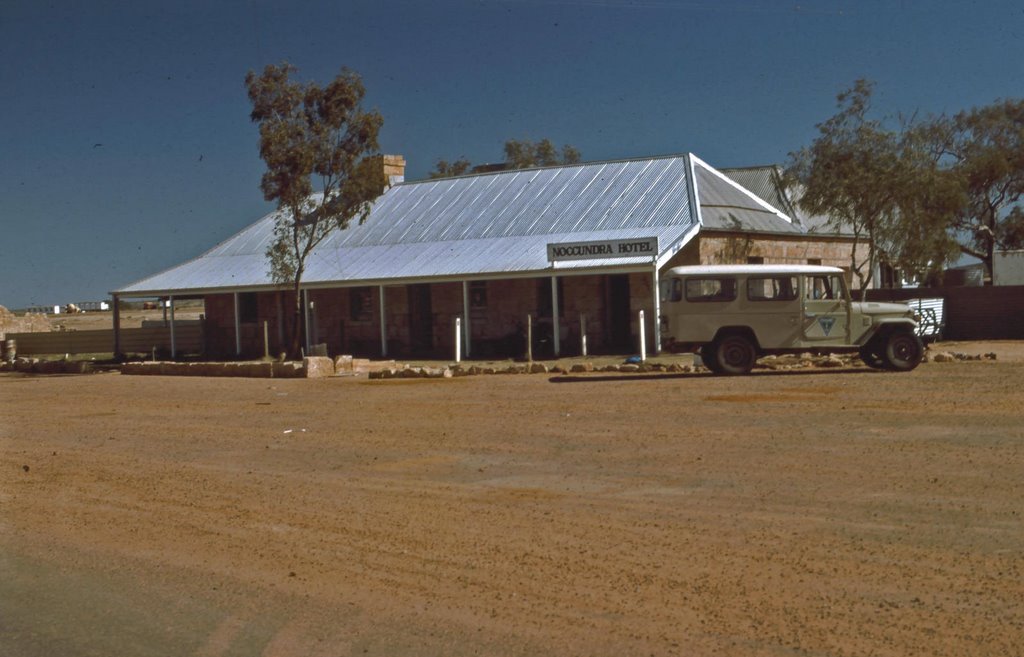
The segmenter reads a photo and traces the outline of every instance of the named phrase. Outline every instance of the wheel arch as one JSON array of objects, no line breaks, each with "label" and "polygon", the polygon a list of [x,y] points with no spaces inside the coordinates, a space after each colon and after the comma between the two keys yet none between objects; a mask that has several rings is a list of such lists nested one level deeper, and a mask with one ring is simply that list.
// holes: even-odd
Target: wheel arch
[{"label": "wheel arch", "polygon": [[714,337],[713,342],[716,342],[725,337],[736,335],[742,336],[750,340],[756,351],[760,353],[761,349],[759,341],[754,331],[749,326],[741,325],[728,326],[720,327]]},{"label": "wheel arch", "polygon": [[858,339],[857,346],[863,346],[874,340],[882,340],[886,339],[888,335],[895,331],[905,331],[916,335],[916,325],[912,322],[903,318],[894,318],[890,319],[884,319],[880,321]]}]

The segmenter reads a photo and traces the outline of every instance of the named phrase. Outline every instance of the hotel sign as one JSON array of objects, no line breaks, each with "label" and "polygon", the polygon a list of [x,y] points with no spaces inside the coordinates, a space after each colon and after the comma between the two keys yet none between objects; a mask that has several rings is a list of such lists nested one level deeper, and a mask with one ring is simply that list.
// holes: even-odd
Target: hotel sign
[{"label": "hotel sign", "polygon": [[547,246],[548,262],[635,257],[656,257],[658,253],[658,237],[653,237],[621,240],[610,240],[549,244]]}]

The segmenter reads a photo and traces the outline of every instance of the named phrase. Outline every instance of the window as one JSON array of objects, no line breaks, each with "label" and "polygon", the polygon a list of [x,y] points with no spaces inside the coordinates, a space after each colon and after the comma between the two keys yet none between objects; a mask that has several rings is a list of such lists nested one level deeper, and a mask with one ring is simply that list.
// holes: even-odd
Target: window
[{"label": "window", "polygon": [[775,277],[751,278],[747,279],[747,298],[752,301],[791,301],[797,299],[798,282],[796,277],[777,276]]},{"label": "window", "polygon": [[707,278],[701,279],[693,278],[686,280],[685,286],[686,300],[700,302],[706,301],[725,302],[736,300],[736,280],[731,278]]},{"label": "window", "polygon": [[486,309],[487,305],[487,281],[471,281],[469,284],[469,299],[471,309]]},{"label": "window", "polygon": [[662,302],[677,302],[681,300],[683,287],[682,280],[678,278],[664,279],[660,281],[660,297]]},{"label": "window", "polygon": [[258,320],[258,302],[257,293],[254,292],[238,293],[238,310],[240,323],[256,323]]},{"label": "window", "polygon": [[747,259],[747,264],[764,264],[764,257],[756,256],[748,256]]},{"label": "window", "polygon": [[810,258],[808,259],[807,260],[807,264],[810,265],[815,265],[819,266],[823,263],[821,258]]},{"label": "window", "polygon": [[371,288],[367,287],[349,288],[350,316],[352,321],[369,321],[372,317],[372,293]]},{"label": "window", "polygon": [[843,284],[841,275],[831,274],[833,275],[824,275],[812,276],[807,279],[807,286],[805,292],[805,299],[816,299],[837,300],[843,298]]}]

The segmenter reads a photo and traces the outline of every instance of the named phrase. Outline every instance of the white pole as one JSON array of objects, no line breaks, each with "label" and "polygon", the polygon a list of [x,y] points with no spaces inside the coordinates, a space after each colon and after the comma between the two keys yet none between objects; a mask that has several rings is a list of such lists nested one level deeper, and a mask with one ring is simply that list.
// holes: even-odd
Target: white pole
[{"label": "white pole", "polygon": [[171,356],[172,360],[176,358],[175,314],[174,296],[169,296],[170,316],[170,340]]},{"label": "white pole", "polygon": [[240,318],[239,313],[239,295],[236,291],[234,294],[234,318],[235,342],[236,356],[241,354]]},{"label": "white pole", "polygon": [[529,313],[527,316],[527,330],[526,328],[527,339],[526,337],[527,342],[526,349],[527,361],[531,363],[533,362],[532,349],[532,317]]},{"label": "white pole", "polygon": [[639,327],[640,349],[640,357],[642,362],[646,362],[646,346],[645,325],[644,310],[639,310]]},{"label": "white pole", "polygon": [[304,289],[302,290],[303,300],[305,335],[305,355],[309,356],[311,351],[310,334],[309,307],[308,290]]},{"label": "white pole", "polygon": [[320,344],[318,328],[319,324],[318,320],[317,309],[315,305],[315,301],[309,301],[309,308],[310,315],[309,322],[309,329],[308,327],[310,348],[314,345]]},{"label": "white pole", "polygon": [[379,303],[380,325],[381,354],[383,358],[387,356],[387,345],[386,322],[385,297],[385,289],[383,285],[379,285]]},{"label": "white pole", "polygon": [[470,326],[469,297],[469,290],[468,281],[462,281],[463,301],[463,305],[464,309],[463,316],[465,318],[464,337],[465,342],[464,347],[465,354],[468,359],[471,355],[470,334],[471,333]]},{"label": "white pole", "polygon": [[580,322],[581,344],[581,353],[583,357],[587,357],[587,344],[586,321],[586,317],[584,313],[580,313]]},{"label": "white pole", "polygon": [[656,261],[653,270],[653,292],[654,314],[653,318],[654,354],[660,353],[661,347],[660,324],[660,286],[659,273]]},{"label": "white pole", "polygon": [[552,292],[551,296],[552,302],[552,319],[553,337],[554,355],[556,358],[560,356],[560,337],[559,316],[558,309],[559,305],[558,300],[557,277],[553,275],[551,279]]},{"label": "white pole", "polygon": [[455,339],[454,343],[455,347],[455,362],[461,362],[461,318],[456,316],[455,323]]}]

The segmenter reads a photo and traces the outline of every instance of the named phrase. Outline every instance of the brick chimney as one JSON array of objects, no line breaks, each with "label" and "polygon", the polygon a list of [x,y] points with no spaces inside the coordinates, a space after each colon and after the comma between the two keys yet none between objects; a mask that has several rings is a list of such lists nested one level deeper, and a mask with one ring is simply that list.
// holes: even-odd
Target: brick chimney
[{"label": "brick chimney", "polygon": [[386,155],[382,155],[383,172],[388,181],[389,185],[393,185],[399,183],[404,182],[404,174],[406,161],[402,155]]}]

